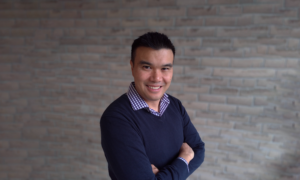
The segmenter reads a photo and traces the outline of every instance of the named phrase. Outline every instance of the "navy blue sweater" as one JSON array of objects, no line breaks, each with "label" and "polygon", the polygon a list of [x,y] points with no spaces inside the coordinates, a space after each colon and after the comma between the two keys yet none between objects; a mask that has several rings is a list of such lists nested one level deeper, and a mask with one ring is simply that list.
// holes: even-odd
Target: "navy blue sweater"
[{"label": "navy blue sweater", "polygon": [[[169,95],[170,103],[163,115],[159,117],[152,114],[145,109],[134,111],[126,94],[124,94],[113,102],[105,111],[102,116],[100,121],[101,133],[101,142],[108,164],[109,174],[112,180],[184,180],[201,165],[204,159],[204,145],[197,131],[191,122],[189,116],[179,100]],[[182,142],[188,143],[195,153],[194,159],[189,162],[189,172],[183,160],[177,159]],[[159,169],[159,173],[154,175],[152,171],[151,164],[153,164]]]}]

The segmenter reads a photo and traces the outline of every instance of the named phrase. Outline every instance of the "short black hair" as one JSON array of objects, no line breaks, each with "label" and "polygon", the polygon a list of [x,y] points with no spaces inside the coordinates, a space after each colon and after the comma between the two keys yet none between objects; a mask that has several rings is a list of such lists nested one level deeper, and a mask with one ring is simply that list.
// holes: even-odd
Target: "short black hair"
[{"label": "short black hair", "polygon": [[149,32],[145,34],[134,40],[131,51],[131,60],[133,63],[134,65],[135,53],[137,48],[140,47],[147,47],[157,50],[163,49],[163,48],[172,50],[174,58],[175,56],[175,48],[170,39],[164,34],[156,32]]}]

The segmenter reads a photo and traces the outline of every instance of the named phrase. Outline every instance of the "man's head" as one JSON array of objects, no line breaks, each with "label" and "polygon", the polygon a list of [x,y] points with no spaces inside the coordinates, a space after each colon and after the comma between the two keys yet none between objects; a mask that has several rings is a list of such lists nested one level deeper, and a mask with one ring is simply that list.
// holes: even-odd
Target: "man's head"
[{"label": "man's head", "polygon": [[133,77],[134,77],[135,87],[140,96],[143,98],[150,108],[154,108],[156,109],[162,96],[170,86],[173,74],[173,63],[175,51],[175,48],[167,36],[159,33],[148,33],[135,40],[132,46],[132,57],[130,61],[132,73]]},{"label": "man's head", "polygon": [[145,34],[134,40],[131,51],[131,61],[134,63],[136,53],[136,49],[139,47],[147,47],[151,48],[155,50],[164,49],[168,49],[172,50],[173,55],[175,58],[175,47],[167,36],[161,33],[155,32],[149,32]]}]

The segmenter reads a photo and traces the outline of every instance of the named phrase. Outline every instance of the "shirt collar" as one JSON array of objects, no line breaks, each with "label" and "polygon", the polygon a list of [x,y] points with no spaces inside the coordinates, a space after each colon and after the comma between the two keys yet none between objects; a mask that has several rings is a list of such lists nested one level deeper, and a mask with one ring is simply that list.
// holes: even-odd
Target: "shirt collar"
[{"label": "shirt collar", "polygon": [[128,97],[130,101],[132,107],[134,111],[139,110],[145,108],[148,110],[150,110],[151,113],[156,115],[161,116],[166,109],[170,102],[170,101],[167,94],[165,92],[163,95],[160,102],[160,111],[159,113],[149,108],[148,104],[144,101],[138,93],[135,88],[135,84],[136,83],[132,82],[129,87],[127,94]]}]

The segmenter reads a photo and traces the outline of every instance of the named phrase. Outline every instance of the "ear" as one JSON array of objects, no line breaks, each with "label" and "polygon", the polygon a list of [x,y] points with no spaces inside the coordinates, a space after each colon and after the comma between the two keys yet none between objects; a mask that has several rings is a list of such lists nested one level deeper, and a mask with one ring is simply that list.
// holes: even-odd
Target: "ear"
[{"label": "ear", "polygon": [[132,61],[130,59],[130,62],[132,74],[133,76],[133,66],[134,66]]}]

